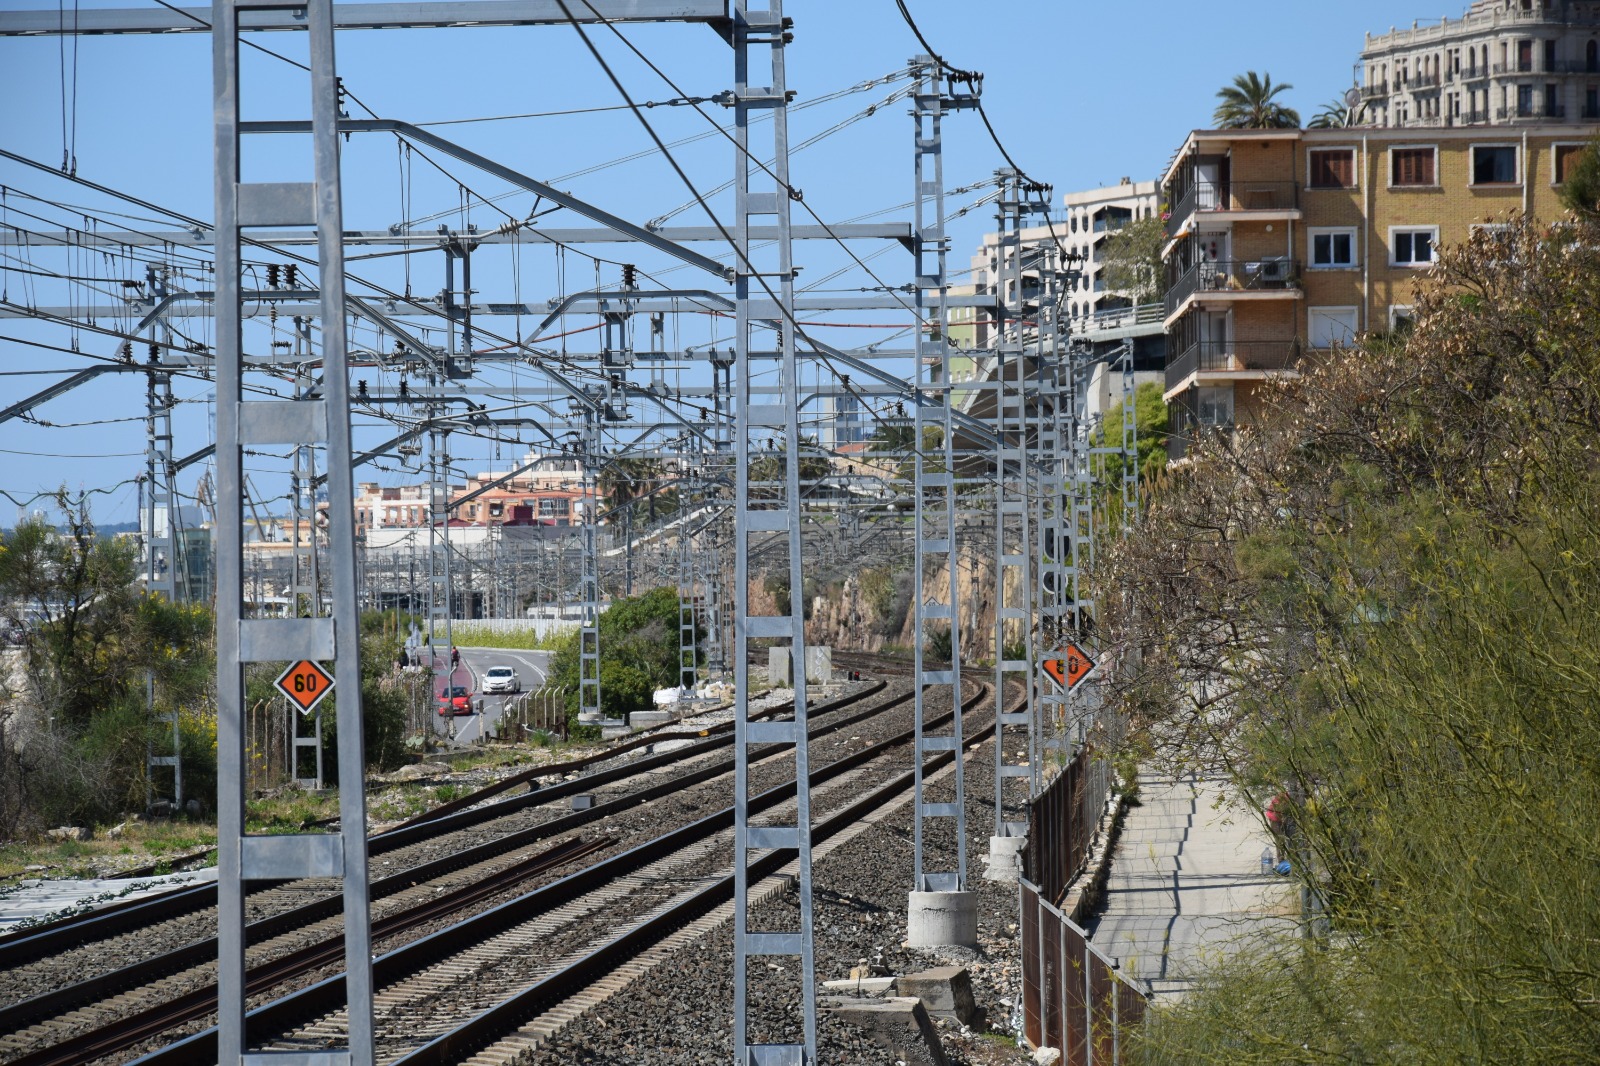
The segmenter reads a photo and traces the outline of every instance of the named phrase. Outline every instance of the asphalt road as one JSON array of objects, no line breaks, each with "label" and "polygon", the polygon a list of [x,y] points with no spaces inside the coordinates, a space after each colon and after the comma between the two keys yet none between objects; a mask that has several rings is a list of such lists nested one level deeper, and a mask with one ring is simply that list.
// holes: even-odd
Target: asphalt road
[{"label": "asphalt road", "polygon": [[458,742],[471,742],[493,730],[507,706],[518,697],[514,694],[485,694],[481,691],[483,675],[493,666],[510,666],[518,673],[522,695],[538,689],[544,684],[551,652],[460,647],[460,664],[450,677],[448,684],[466,686],[472,693],[475,707],[481,700],[482,713],[468,716],[437,716],[437,697],[446,683],[442,678],[435,687],[435,725],[439,733],[453,735]]}]

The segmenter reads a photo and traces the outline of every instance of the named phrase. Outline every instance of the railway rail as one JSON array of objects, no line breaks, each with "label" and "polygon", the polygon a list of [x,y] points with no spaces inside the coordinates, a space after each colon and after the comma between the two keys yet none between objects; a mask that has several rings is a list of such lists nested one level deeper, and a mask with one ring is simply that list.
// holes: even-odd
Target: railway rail
[{"label": "railway rail", "polygon": [[[731,771],[732,759],[719,761],[584,811],[558,817],[537,826],[374,882],[374,899],[419,884],[446,871],[567,832]],[[215,955],[215,940],[201,939],[169,953],[0,1009],[0,1032],[21,1031],[32,1025],[38,1036],[38,1020],[88,1002],[127,1000],[120,990],[145,987],[173,972],[208,964]],[[81,1061],[131,1047],[155,1034],[211,1012],[213,989],[209,986],[176,995],[161,1009],[140,1009],[129,1016],[12,1059],[19,1066]],[[704,730],[690,734],[700,740],[681,750],[606,769],[525,796],[415,824],[383,837],[400,839],[439,834],[457,823],[482,821],[485,812],[509,805],[522,808],[529,799],[543,802],[593,791],[596,787],[714,751],[732,740]],[[439,904],[450,903],[459,909],[574,859],[561,846],[498,873],[488,871],[465,890],[450,893],[414,921],[403,911],[375,924],[375,936],[394,936],[437,918]],[[253,992],[314,969],[339,952],[337,938],[293,951],[250,972]],[[249,927],[253,941],[338,915],[338,896],[330,896],[260,920]],[[809,735],[815,741],[907,703],[909,691],[814,727]],[[881,683],[814,709],[813,716],[827,716],[884,691]],[[759,761],[779,756],[789,746],[773,745]],[[612,750],[584,762],[591,766],[617,756]],[[564,764],[553,772],[570,772],[574,764]]]},{"label": "railway rail", "polygon": [[[705,864],[708,841],[732,828],[734,813],[730,806],[461,922],[379,956],[374,963],[374,982],[380,1007],[423,1001],[435,1026],[445,993],[460,982],[487,977],[485,951],[498,950],[498,966],[510,958],[523,957],[562,921],[580,921],[623,895],[636,896],[642,887],[655,883],[655,905],[644,918],[597,948],[586,944],[555,972],[544,974],[519,994],[497,1000],[461,1026],[401,1055],[401,1062],[461,1062],[493,1032],[523,1025],[541,1003],[556,1002],[603,978],[642,949],[690,923],[731,896],[732,874],[668,874],[669,881],[693,883],[683,899],[642,874],[654,867],[665,873],[687,862]],[[273,1045],[279,1050],[312,1050],[336,1038],[344,991],[342,975],[337,973],[249,1012],[246,1037],[251,1046]],[[812,839],[819,843],[911,786],[911,773],[896,771],[886,784],[879,784],[818,823]],[[813,788],[837,781],[908,745],[912,736],[907,730],[862,747],[811,772]],[[172,1066],[214,1060],[215,1030],[210,1029],[136,1059],[139,1066]],[[751,797],[751,813],[766,812],[792,800],[795,784],[790,780]],[[751,868],[765,877],[793,860],[794,851],[775,851],[760,858]],[[420,1017],[403,1019],[397,1039],[414,1044]],[[962,703],[967,710],[983,704],[987,688]],[[928,763],[932,771],[954,759],[948,751]],[[966,738],[968,747],[981,742],[991,731],[985,728]],[[731,847],[722,847],[722,869],[731,861]],[[929,722],[934,728],[950,717],[948,712]],[[71,1060],[41,1058],[32,1066]]]}]

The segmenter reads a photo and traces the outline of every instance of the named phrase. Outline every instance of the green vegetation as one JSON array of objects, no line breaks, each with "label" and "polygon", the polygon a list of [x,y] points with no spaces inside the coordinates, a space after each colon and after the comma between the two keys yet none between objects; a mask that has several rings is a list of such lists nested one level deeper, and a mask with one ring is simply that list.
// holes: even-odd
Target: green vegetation
[{"label": "green vegetation", "polygon": [[1248,129],[1297,128],[1301,124],[1298,112],[1277,101],[1274,97],[1294,87],[1287,83],[1273,85],[1270,74],[1261,77],[1253,70],[1235,77],[1232,83],[1216,92],[1219,102],[1213,116],[1213,124],[1220,129]]},{"label": "green vegetation", "polygon": [[475,647],[514,650],[540,650],[553,651],[559,648],[571,634],[551,631],[541,635],[532,628],[508,631],[475,624],[471,621],[454,621],[451,627],[452,637],[458,647]]},{"label": "green vegetation", "polygon": [[[677,589],[663,586],[636,597],[616,599],[599,617],[599,640],[602,651],[600,673],[601,711],[608,717],[623,718],[633,711],[651,708],[655,689],[676,686],[680,679],[678,639],[679,602]],[[579,707],[579,633],[569,634],[551,659],[549,674],[551,685],[565,686],[570,736],[578,737],[586,727],[577,727],[576,719]]]},{"label": "green vegetation", "polygon": [[1159,217],[1151,216],[1131,221],[1107,238],[1099,252],[1103,279],[1109,291],[1126,293],[1136,306],[1160,301],[1165,278],[1161,250],[1167,238],[1166,225]]},{"label": "green vegetation", "polygon": [[1563,183],[1561,194],[1564,204],[1578,217],[1592,223],[1600,222],[1600,137],[1595,137],[1584,150]]},{"label": "green vegetation", "polygon": [[1520,220],[1511,231],[1448,250],[1418,296],[1416,328],[1403,337],[1370,337],[1274,387],[1256,427],[1200,441],[1152,498],[1142,536],[1108,544],[1099,576],[1125,592],[1101,601],[1110,640],[1138,651],[1115,680],[1115,695],[1131,717],[1137,746],[1177,767],[1224,763],[1258,804],[1282,790],[1292,799],[1296,875],[1326,908],[1310,939],[1275,944],[1227,963],[1178,1007],[1158,1011],[1140,1034],[1137,1062],[1186,1064],[1600,1062],[1600,833],[1600,626],[1600,474],[1593,458],[1600,435],[1600,230],[1592,224],[1551,230]]},{"label": "green vegetation", "polygon": [[0,836],[11,837],[65,824],[81,825],[114,820],[120,811],[144,808],[146,751],[171,752],[171,732],[156,729],[146,706],[148,677],[156,708],[179,712],[182,755],[191,764],[191,789],[202,795],[215,784],[212,622],[209,610],[144,595],[136,586],[140,563],[133,541],[98,537],[84,502],[70,500],[64,490],[55,497],[65,528],[60,531],[41,519],[26,520],[0,538],[0,596],[8,627],[23,634],[23,677],[0,705]]}]

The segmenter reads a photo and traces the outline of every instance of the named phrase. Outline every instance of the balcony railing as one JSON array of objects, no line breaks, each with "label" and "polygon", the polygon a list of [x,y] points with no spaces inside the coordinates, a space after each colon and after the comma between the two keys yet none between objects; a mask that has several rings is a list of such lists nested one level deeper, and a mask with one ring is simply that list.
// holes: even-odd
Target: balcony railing
[{"label": "balcony railing", "polygon": [[1550,72],[1564,74],[1591,74],[1600,73],[1600,63],[1591,63],[1580,59],[1578,60],[1559,60],[1552,67]]},{"label": "balcony railing", "polygon": [[1217,261],[1198,263],[1181,275],[1166,294],[1164,301],[1165,314],[1170,317],[1191,296],[1198,292],[1247,291],[1297,291],[1300,287],[1300,262],[1284,257],[1272,257],[1249,261]]},{"label": "balcony railing", "polygon": [[1554,107],[1536,106],[1525,108],[1519,106],[1508,108],[1504,107],[1496,108],[1496,121],[1536,120],[1559,119],[1566,118],[1566,107],[1557,103]]},{"label": "balcony railing", "polygon": [[1235,371],[1268,371],[1292,368],[1300,357],[1301,347],[1296,340],[1276,341],[1222,342],[1205,341],[1192,344],[1169,362],[1166,368],[1166,389],[1170,390],[1179,387],[1193,374]]},{"label": "balcony railing", "polygon": [[1423,74],[1414,76],[1407,83],[1403,83],[1402,87],[1415,91],[1420,91],[1438,88],[1442,82],[1438,74]]},{"label": "balcony railing", "polygon": [[1280,211],[1298,208],[1299,182],[1233,181],[1225,183],[1197,182],[1191,186],[1172,211],[1167,223],[1168,237],[1178,234],[1190,217],[1199,212],[1238,211]]},{"label": "balcony railing", "polygon": [[1468,82],[1487,80],[1490,76],[1490,68],[1486,65],[1481,66],[1473,65],[1463,68],[1458,76],[1461,81]]},{"label": "balcony railing", "polygon": [[1389,93],[1389,86],[1387,82],[1372,83],[1362,87],[1361,94],[1364,99],[1373,99],[1387,97]]},{"label": "balcony railing", "polygon": [[1158,325],[1163,319],[1163,305],[1153,303],[1105,310],[1074,317],[1071,322],[1074,333],[1081,334],[1091,332],[1125,328],[1143,325]]},{"label": "balcony railing", "polygon": [[1595,105],[1585,104],[1582,110],[1582,118],[1588,120],[1600,119],[1600,105]]}]

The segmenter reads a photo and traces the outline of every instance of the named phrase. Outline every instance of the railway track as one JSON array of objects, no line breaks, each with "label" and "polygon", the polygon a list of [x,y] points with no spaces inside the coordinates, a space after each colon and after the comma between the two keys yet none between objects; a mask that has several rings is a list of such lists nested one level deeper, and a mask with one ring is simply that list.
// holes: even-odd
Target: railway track
[{"label": "railway track", "polygon": [[[131,1047],[153,1034],[210,1013],[214,992],[208,981],[195,990],[195,969],[209,970],[216,951],[214,939],[202,939],[171,952],[0,1010],[0,1041],[0,1057],[11,1057],[28,1045],[33,1047],[11,1062],[31,1064],[73,1062]],[[732,759],[724,759],[580,812],[574,812],[440,861],[378,879],[373,886],[375,900],[405,888],[407,899],[428,895],[427,879],[544,839],[576,829],[732,771]],[[311,949],[277,945],[284,958],[308,960],[300,969],[270,959],[258,980],[252,966],[252,989],[262,989],[315,969],[328,950],[337,953],[338,896],[331,895],[251,924],[250,940],[302,931],[319,920],[330,933],[319,954]],[[552,854],[545,863],[519,862],[508,875],[488,869],[475,874],[467,891],[448,893],[458,908],[573,859]],[[651,757],[626,767],[613,767],[519,799],[540,798],[546,802],[668,765],[673,760]],[[815,726],[809,733],[813,740],[839,732],[907,703],[909,691]],[[379,918],[375,935],[392,936],[427,923],[429,916],[410,920],[401,912]],[[813,716],[825,718],[885,689],[882,684],[813,709]],[[407,835],[438,833],[455,821],[478,816],[476,812],[462,812],[407,828]],[[674,756],[703,755],[730,742],[732,737],[705,738]],[[160,1010],[137,1008],[138,992],[163,994],[170,1002]],[[50,1039],[51,1026],[64,1030],[90,1030],[63,1040]],[[99,1024],[107,1013],[130,1009],[133,1016]],[[757,761],[766,762],[782,754],[787,746],[775,745]]]},{"label": "railway track", "polygon": [[[494,1030],[517,1031],[538,1014],[537,1004],[558,1002],[595,982],[602,984],[635,953],[686,927],[731,896],[731,806],[441,931],[381,955],[374,964],[381,1061],[461,1062]],[[310,1051],[343,1039],[343,976],[336,974],[251,1011],[247,1018],[248,1043],[283,1051]],[[897,769],[860,795],[864,767],[885,776],[880,761],[910,743],[909,731],[858,747],[845,740],[852,752],[812,772],[812,786],[845,798],[841,807],[818,823],[814,839],[818,844],[910,787],[911,773]],[[214,1060],[214,1030],[208,1030],[137,1059],[141,1066],[168,1066]],[[751,797],[752,813],[776,810],[793,799],[792,780]],[[781,869],[795,854],[781,851],[767,854],[752,867],[763,876]],[[623,932],[596,948],[591,941],[597,919],[623,924]],[[441,1015],[464,1008],[476,1015],[462,1027],[441,1023]],[[963,707],[981,706],[985,693],[981,688]],[[620,918],[616,911],[625,901],[636,914]],[[954,757],[946,752],[930,765],[934,769]],[[506,982],[523,992],[507,998]],[[969,738],[969,745],[981,742],[987,731]]]},{"label": "railway track", "polygon": [[[530,769],[461,797],[371,838],[368,853],[375,858],[435,837],[533,807],[545,805],[639,774],[693,759],[732,744],[732,722],[699,730],[679,730],[633,739],[581,760]],[[192,915],[215,905],[215,886],[206,883],[136,900],[126,901],[17,932],[0,935],[0,972],[8,972],[35,960],[59,956],[66,950],[121,935],[165,920]],[[539,778],[573,773],[620,757],[639,748],[674,740],[690,740],[691,747],[644,759],[537,790],[491,806],[482,806],[490,799],[519,787],[534,785]],[[817,718],[882,693],[888,684],[879,680],[860,691],[812,707],[811,716]],[[775,717],[793,711],[791,700],[752,715],[753,721]],[[251,896],[268,894],[289,882],[258,882]],[[5,1032],[4,1017],[0,1014],[0,1032]]]}]

